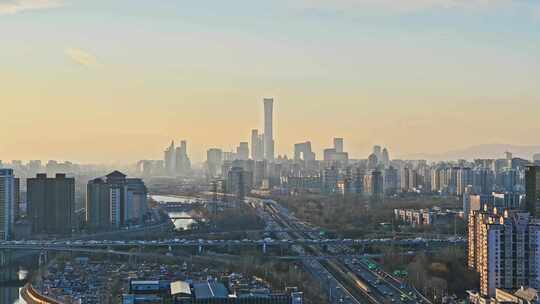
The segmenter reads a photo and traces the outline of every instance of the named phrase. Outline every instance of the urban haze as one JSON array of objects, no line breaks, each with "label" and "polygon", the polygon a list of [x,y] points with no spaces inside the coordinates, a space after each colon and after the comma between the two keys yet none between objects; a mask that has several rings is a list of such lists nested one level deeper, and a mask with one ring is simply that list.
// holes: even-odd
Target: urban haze
[{"label": "urban haze", "polygon": [[538,116],[540,112],[540,2],[533,0],[287,0],[264,1],[0,0],[0,304],[106,304],[110,303],[245,304],[527,304],[540,303],[540,149]]}]

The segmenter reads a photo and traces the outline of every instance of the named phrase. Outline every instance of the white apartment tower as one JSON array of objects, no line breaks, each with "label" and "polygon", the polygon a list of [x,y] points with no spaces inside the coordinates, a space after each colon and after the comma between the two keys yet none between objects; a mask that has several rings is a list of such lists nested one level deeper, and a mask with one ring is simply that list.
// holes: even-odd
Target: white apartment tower
[{"label": "white apartment tower", "polygon": [[540,289],[540,223],[527,212],[521,211],[510,211],[498,212],[496,208],[490,211],[486,205],[483,210],[470,212],[468,226],[468,267],[475,270],[480,274],[480,294],[485,297],[494,297],[496,289],[515,290],[522,286]]}]

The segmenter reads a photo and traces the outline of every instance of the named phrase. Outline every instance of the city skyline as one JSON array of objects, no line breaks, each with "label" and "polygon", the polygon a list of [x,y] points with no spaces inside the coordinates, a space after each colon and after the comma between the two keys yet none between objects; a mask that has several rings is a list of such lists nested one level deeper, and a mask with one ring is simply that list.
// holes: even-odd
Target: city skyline
[{"label": "city skyline", "polygon": [[262,4],[245,1],[188,3],[183,1],[155,4],[111,1],[0,0],[0,35],[11,42],[2,47],[0,80],[4,85],[0,93],[4,126],[1,130],[0,154],[2,159],[54,159],[84,162],[132,162],[143,158],[160,159],[165,143],[183,138],[190,143],[190,154],[195,162],[204,161],[207,149],[215,147],[233,151],[240,141],[250,141],[251,129],[264,130],[262,98],[275,97],[274,120],[275,155],[286,154],[291,157],[295,143],[311,141],[317,155],[330,146],[334,137],[343,137],[351,158],[365,158],[374,144],[387,146],[395,158],[423,152],[435,154],[481,144],[537,145],[532,135],[539,130],[535,115],[540,109],[536,87],[540,69],[536,55],[540,49],[538,26],[540,22],[539,4],[533,1],[405,1],[397,5],[391,1],[352,0],[330,1],[274,1]]}]

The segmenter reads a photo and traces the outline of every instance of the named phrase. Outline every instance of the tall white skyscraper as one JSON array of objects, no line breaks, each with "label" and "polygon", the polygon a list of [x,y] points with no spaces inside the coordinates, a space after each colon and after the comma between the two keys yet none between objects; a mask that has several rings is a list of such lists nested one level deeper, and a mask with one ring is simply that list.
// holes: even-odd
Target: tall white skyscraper
[{"label": "tall white skyscraper", "polygon": [[15,201],[15,180],[12,169],[0,169],[0,240],[9,240],[12,234],[14,221]]},{"label": "tall white skyscraper", "polygon": [[267,160],[274,160],[274,149],[273,128],[273,102],[274,102],[273,98],[265,98],[264,101],[264,158]]}]

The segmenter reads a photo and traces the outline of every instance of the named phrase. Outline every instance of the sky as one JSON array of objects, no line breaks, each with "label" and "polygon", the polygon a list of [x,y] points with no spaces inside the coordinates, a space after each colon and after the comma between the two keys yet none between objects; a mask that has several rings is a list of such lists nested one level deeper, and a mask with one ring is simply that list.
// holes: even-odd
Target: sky
[{"label": "sky", "polygon": [[343,137],[351,157],[365,158],[374,144],[386,145],[394,157],[418,153],[438,153],[479,144],[500,143],[522,145],[538,145],[540,101],[540,1],[533,0],[212,0],[185,1],[181,0],[0,0],[0,159],[53,159],[86,162],[130,162],[142,159],[160,159],[171,140],[187,139],[190,157],[195,161],[204,160],[207,148],[218,147],[230,152],[241,141],[248,141],[253,128],[263,129],[263,97],[275,97],[274,131],[277,153],[291,156],[294,143],[310,140],[319,156],[322,149],[331,145],[333,137]]}]

